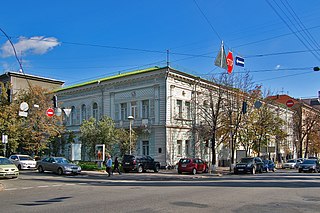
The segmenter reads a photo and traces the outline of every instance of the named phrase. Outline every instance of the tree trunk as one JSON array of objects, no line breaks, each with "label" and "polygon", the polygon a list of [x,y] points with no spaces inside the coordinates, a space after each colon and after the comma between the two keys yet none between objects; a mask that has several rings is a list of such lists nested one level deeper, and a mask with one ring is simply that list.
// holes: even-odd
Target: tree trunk
[{"label": "tree trunk", "polygon": [[211,141],[212,142],[211,146],[212,152],[212,165],[216,165],[216,150],[215,146],[216,148],[215,134],[213,134]]}]

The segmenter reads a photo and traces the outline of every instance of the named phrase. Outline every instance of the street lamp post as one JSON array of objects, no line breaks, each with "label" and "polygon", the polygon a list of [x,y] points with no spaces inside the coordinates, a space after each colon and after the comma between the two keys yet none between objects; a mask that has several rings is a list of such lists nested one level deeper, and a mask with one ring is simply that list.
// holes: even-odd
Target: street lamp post
[{"label": "street lamp post", "polygon": [[131,114],[129,117],[128,115],[129,125],[129,153],[131,156],[131,149],[132,147],[131,148],[132,144],[131,146],[132,142],[132,122],[134,119],[134,118]]}]

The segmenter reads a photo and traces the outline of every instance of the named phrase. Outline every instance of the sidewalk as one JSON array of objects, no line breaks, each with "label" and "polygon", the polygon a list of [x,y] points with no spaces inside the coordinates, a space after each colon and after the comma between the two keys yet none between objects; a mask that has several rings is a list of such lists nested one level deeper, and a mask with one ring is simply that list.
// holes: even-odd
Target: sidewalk
[{"label": "sidewalk", "polygon": [[[192,178],[196,177],[197,178],[215,176],[219,176],[228,175],[230,174],[229,167],[216,167],[216,171],[209,171],[209,173],[203,173],[195,175],[179,175],[176,169],[162,169],[157,173],[150,172],[144,173],[137,173],[133,172],[127,173],[123,173],[122,172],[123,176],[120,175],[122,178],[129,177],[126,175],[149,174],[151,179],[155,177],[151,177],[156,175],[158,176],[160,175],[164,178],[188,178]],[[84,175],[88,175],[92,176],[99,175],[107,175],[107,173],[106,172],[102,170],[98,171],[87,171],[85,170],[81,172]],[[117,172],[115,175],[115,176],[119,176]]]}]

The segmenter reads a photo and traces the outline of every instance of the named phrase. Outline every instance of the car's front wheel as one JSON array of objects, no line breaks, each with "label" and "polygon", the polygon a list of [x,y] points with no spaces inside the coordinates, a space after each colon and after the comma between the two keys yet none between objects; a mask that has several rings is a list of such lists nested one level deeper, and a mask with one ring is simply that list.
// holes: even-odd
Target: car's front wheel
[{"label": "car's front wheel", "polygon": [[256,168],[254,166],[251,171],[251,175],[252,173],[254,175],[256,172]]},{"label": "car's front wheel", "polygon": [[43,173],[44,171],[43,167],[41,166],[39,166],[38,169],[39,173]]},{"label": "car's front wheel", "polygon": [[21,165],[19,163],[18,168],[20,171],[21,169]]},{"label": "car's front wheel", "polygon": [[195,175],[197,171],[196,170],[194,167],[192,170],[192,174]]},{"label": "car's front wheel", "polygon": [[57,173],[59,174],[57,175],[62,175],[63,173],[63,172],[62,168],[58,168]]},{"label": "car's front wheel", "polygon": [[156,173],[158,173],[160,168],[159,169],[159,165],[156,165],[154,171]]},{"label": "car's front wheel", "polygon": [[140,165],[138,168],[138,173],[142,173],[143,171],[143,167]]}]

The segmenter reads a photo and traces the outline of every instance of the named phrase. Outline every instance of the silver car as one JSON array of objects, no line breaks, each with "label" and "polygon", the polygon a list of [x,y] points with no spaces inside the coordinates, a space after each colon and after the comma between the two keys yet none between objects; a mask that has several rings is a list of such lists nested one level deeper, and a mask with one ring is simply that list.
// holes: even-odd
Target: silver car
[{"label": "silver car", "polygon": [[48,157],[38,161],[37,162],[37,166],[36,166],[39,172],[42,173],[45,171],[51,171],[60,175],[65,174],[80,174],[81,172],[81,167],[68,161],[66,158],[60,157]]}]

